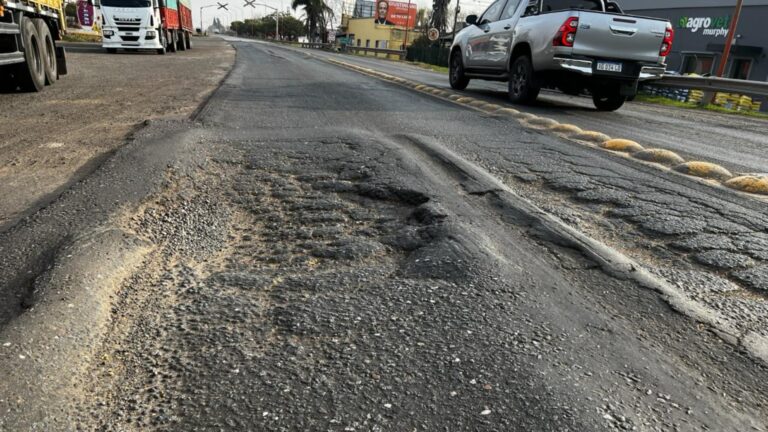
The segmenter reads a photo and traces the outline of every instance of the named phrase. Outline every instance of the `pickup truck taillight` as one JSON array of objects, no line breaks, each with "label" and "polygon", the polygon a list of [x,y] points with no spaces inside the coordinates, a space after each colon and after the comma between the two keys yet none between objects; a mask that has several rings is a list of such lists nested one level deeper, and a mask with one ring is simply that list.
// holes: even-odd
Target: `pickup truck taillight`
[{"label": "pickup truck taillight", "polygon": [[665,34],[660,50],[660,57],[666,57],[671,53],[674,36],[674,32],[673,27],[668,22]]},{"label": "pickup truck taillight", "polygon": [[553,46],[558,46],[573,47],[578,26],[579,22],[577,17],[569,17],[565,22],[559,29],[553,41]]}]

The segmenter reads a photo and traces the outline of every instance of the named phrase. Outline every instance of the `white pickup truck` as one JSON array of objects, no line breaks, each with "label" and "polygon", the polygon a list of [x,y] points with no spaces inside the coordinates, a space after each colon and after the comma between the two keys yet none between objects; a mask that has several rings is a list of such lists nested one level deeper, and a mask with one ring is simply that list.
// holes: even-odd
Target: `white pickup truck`
[{"label": "white pickup truck", "polygon": [[576,95],[589,92],[598,110],[613,111],[621,107],[627,99],[635,95],[639,81],[660,78],[666,71],[666,58],[671,50],[674,34],[671,24],[667,20],[626,15],[615,1],[593,0],[495,0],[480,17],[473,15],[466,17],[467,26],[457,34],[451,48],[449,80],[453,89],[464,90],[472,79],[507,81],[511,101],[517,103],[530,103],[536,99],[541,88],[557,88],[567,94]]}]

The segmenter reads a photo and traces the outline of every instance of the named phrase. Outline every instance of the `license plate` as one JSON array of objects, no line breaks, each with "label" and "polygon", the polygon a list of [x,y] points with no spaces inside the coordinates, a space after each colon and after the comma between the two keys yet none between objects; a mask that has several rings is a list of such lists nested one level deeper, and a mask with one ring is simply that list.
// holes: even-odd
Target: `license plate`
[{"label": "license plate", "polygon": [[600,71],[613,72],[620,73],[622,72],[623,64],[614,62],[606,62],[598,61],[597,66],[597,70]]},{"label": "license plate", "polygon": [[123,35],[128,36],[132,36],[135,34],[131,32],[127,32]]}]

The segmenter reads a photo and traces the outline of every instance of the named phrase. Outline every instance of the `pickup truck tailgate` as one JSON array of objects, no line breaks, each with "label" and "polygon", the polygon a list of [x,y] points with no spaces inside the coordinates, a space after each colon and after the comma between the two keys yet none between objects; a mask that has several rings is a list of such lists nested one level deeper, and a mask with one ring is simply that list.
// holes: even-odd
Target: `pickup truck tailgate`
[{"label": "pickup truck tailgate", "polygon": [[586,12],[582,11],[579,15],[579,23],[572,54],[600,58],[631,60],[656,63],[659,59],[659,54],[666,29],[666,21],[639,17],[611,14]]}]

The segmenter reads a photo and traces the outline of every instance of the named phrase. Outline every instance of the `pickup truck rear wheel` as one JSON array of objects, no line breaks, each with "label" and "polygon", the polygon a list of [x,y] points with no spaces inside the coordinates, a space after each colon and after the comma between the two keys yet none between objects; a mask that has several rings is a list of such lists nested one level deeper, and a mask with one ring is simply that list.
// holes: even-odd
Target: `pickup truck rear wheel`
[{"label": "pickup truck rear wheel", "polygon": [[458,90],[465,90],[469,83],[469,78],[467,78],[465,74],[460,50],[455,52],[451,56],[449,67],[449,80],[452,88]]},{"label": "pickup truck rear wheel", "polygon": [[531,59],[527,56],[520,56],[512,64],[508,87],[510,100],[514,103],[530,103],[536,100],[540,91],[540,87],[535,77]]},{"label": "pickup truck rear wheel", "polygon": [[621,95],[617,92],[613,93],[604,93],[598,92],[593,95],[593,102],[596,107],[599,111],[613,111],[617,110],[622,107],[626,100],[626,97]]}]

